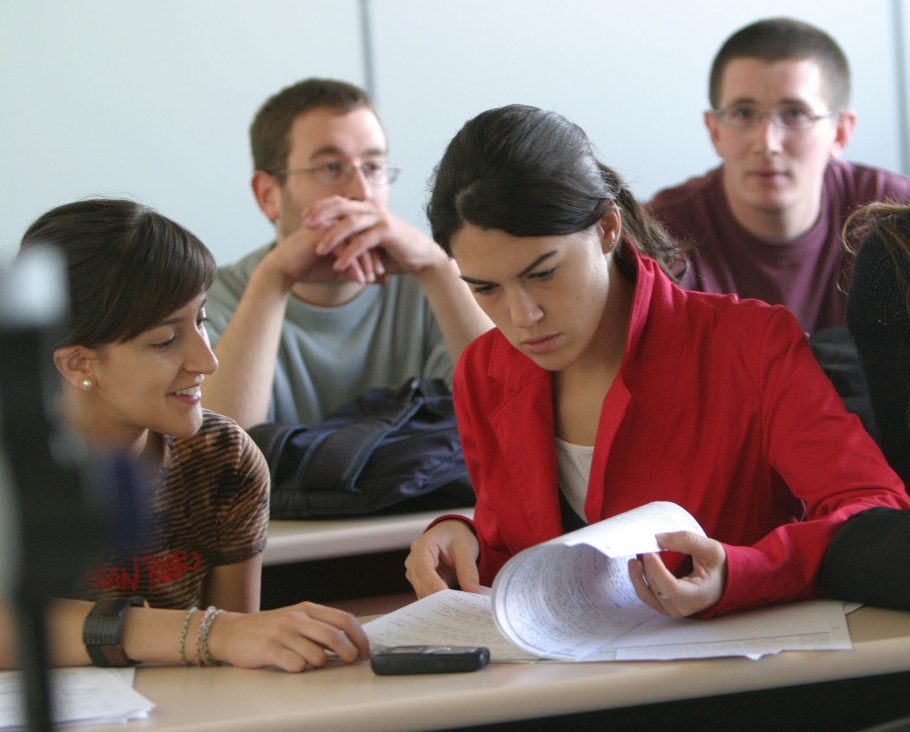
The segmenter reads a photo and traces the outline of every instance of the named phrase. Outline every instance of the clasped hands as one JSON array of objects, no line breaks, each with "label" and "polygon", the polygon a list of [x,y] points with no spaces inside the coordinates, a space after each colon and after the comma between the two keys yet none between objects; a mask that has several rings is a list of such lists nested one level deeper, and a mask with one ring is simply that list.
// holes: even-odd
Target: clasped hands
[{"label": "clasped hands", "polygon": [[[721,543],[688,531],[657,534],[658,545],[663,549],[692,556],[693,569],[686,577],[676,578],[666,567],[658,554],[650,553],[629,561],[629,572],[634,588],[641,601],[663,614],[678,618],[689,616],[709,608],[720,600],[726,586],[726,553]],[[419,598],[457,585],[464,591],[480,593],[480,584],[477,566],[479,543],[473,531],[465,521],[447,520],[435,525],[412,543],[410,553],[406,560],[407,577]]]},{"label": "clasped hands", "polygon": [[435,243],[419,231],[374,202],[353,200],[334,195],[318,200],[301,214],[301,226],[286,236],[279,235],[277,244],[269,254],[288,278],[294,281],[321,284],[347,281],[384,284],[387,274],[417,273],[426,268],[446,261],[447,257]]}]

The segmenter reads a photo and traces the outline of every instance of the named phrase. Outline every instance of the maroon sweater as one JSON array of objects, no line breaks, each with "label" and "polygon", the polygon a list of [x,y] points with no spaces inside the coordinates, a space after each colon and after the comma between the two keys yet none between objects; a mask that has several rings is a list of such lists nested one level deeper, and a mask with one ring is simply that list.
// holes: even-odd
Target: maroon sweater
[{"label": "maroon sweater", "polygon": [[756,298],[771,304],[781,304],[790,309],[805,332],[845,325],[846,295],[849,283],[851,261],[841,246],[841,230],[848,215],[866,203],[887,200],[910,202],[910,180],[882,170],[833,159],[828,165],[823,182],[821,213],[815,225],[803,236],[785,243],[767,241],[752,234],[742,227],[731,212],[723,188],[723,167],[656,194],[647,207],[689,251],[690,271],[682,286],[686,289],[716,293],[737,294],[742,298]]}]

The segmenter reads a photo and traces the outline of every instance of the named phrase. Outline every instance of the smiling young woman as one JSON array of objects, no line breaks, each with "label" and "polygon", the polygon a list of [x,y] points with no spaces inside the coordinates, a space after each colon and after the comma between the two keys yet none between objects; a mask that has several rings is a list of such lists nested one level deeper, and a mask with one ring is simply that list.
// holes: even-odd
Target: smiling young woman
[{"label": "smiling young woman", "polygon": [[664,561],[655,553],[629,561],[630,580],[640,601],[668,615],[706,617],[765,604],[816,596],[816,576],[831,534],[850,515],[870,506],[910,507],[900,481],[818,368],[799,325],[786,308],[726,296],[682,291],[671,281],[677,250],[664,231],[646,215],[613,171],[597,161],[585,132],[561,116],[531,107],[515,105],[485,112],[467,123],[452,141],[438,167],[428,211],[434,238],[455,260],[481,307],[497,326],[466,348],[454,374],[453,392],[464,454],[477,496],[474,520],[445,516],[415,541],[407,561],[408,577],[420,597],[456,583],[464,590],[479,591],[514,553],[573,529],[657,500],[677,502],[697,518],[710,539],[686,532],[658,535],[659,546],[677,553]]},{"label": "smiling young woman", "polygon": [[[295,671],[324,664],[329,650],[348,661],[368,655],[368,643],[357,621],[347,613],[309,603],[258,614],[261,565],[269,510],[269,478],[264,459],[249,437],[231,420],[200,408],[203,379],[218,368],[205,331],[205,293],[215,277],[215,263],[208,249],[186,229],[146,207],[130,201],[100,199],[67,204],[43,214],[26,232],[21,247],[50,246],[61,248],[67,262],[71,305],[70,325],[53,356],[62,379],[63,401],[69,419],[93,450],[127,452],[150,468],[148,534],[99,558],[85,574],[80,600],[58,600],[50,616],[52,661],[57,665],[122,665],[139,661],[209,665],[223,661],[246,667],[276,666]],[[14,664],[9,627],[0,627],[0,664]],[[119,616],[122,630],[112,634],[105,616]]]}]

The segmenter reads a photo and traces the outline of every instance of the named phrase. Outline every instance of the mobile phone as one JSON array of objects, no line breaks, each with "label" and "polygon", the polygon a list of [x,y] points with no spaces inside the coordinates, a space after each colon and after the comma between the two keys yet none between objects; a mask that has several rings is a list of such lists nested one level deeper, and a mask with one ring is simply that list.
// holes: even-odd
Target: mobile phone
[{"label": "mobile phone", "polygon": [[389,675],[467,672],[482,669],[489,661],[490,655],[487,647],[472,647],[424,645],[420,646],[403,646],[388,648],[375,652],[371,658],[371,668],[377,675]]}]

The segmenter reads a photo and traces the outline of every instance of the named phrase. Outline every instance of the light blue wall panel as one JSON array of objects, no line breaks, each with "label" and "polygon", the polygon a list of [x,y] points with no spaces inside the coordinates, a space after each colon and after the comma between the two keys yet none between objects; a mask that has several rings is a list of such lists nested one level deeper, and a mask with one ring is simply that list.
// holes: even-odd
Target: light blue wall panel
[{"label": "light blue wall panel", "polygon": [[[255,110],[268,94],[307,75],[325,75],[364,83],[358,0],[213,0],[137,2],[114,0],[4,0],[0,6],[0,259],[10,252],[27,224],[50,206],[91,194],[130,195],[155,206],[197,232],[223,262],[231,260],[269,237],[272,229],[257,210],[248,187],[250,168],[246,131]],[[787,13],[825,27],[842,43],[854,67],[854,103],[861,121],[847,157],[892,168],[899,168],[897,84],[890,0],[869,0],[859,11],[855,3],[768,0],[737,3],[715,0],[686,3],[652,0],[636,4],[609,0],[370,0],[377,99],[390,136],[392,158],[406,169],[393,194],[393,209],[422,227],[426,180],[448,140],[465,120],[486,108],[519,101],[559,110],[586,127],[606,160],[626,175],[641,198],[717,164],[701,123],[708,67],[717,47],[732,30],[759,17]]]},{"label": "light blue wall panel", "polygon": [[127,195],[154,206],[196,232],[222,262],[231,260],[271,238],[273,229],[257,209],[249,188],[251,166],[246,131],[258,106],[278,89],[311,74],[364,82],[358,0],[155,0],[149,3],[118,0],[3,0],[0,7],[0,257],[10,253],[27,225],[45,209],[89,195]]},{"label": "light blue wall panel", "polygon": [[848,158],[892,168],[899,167],[895,66],[890,1],[874,0],[861,4],[839,0],[823,3],[800,0],[748,0],[734,4],[725,0],[620,2],[616,0],[372,0],[376,80],[382,115],[391,139],[393,159],[405,169],[393,195],[393,207],[405,218],[425,226],[422,207],[426,199],[426,180],[449,139],[467,119],[487,108],[519,101],[562,112],[588,130],[605,160],[624,174],[639,197],[648,198],[655,190],[700,173],[718,163],[703,126],[702,113],[707,107],[707,77],[711,60],[724,39],[737,28],[759,18],[785,14],[820,25],[838,39],[852,62],[855,81],[854,105],[861,118]]}]

